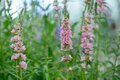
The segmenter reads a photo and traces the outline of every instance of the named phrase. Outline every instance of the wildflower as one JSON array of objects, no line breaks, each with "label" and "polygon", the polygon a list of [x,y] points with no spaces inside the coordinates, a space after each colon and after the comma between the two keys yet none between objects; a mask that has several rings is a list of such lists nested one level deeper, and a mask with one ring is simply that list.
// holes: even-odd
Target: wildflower
[{"label": "wildflower", "polygon": [[26,49],[25,46],[22,46],[21,49],[23,51],[27,50]]},{"label": "wildflower", "polygon": [[19,35],[17,35],[13,37],[12,36],[11,41],[19,41],[20,39]]},{"label": "wildflower", "polygon": [[93,48],[93,46],[92,41],[94,36],[92,32],[92,28],[90,24],[86,25],[88,26],[83,26],[82,29],[82,33],[81,46],[84,50],[84,53],[87,54],[91,53],[91,52]]},{"label": "wildflower", "polygon": [[18,59],[22,61],[21,63],[20,61],[20,68],[26,69],[27,67],[27,66],[26,62],[24,62],[26,59],[26,55],[22,53],[22,52],[26,50],[26,48],[23,43],[20,37],[21,31],[21,25],[19,22],[18,26],[14,27],[14,29],[12,29],[11,33],[15,34],[15,36],[11,38],[11,41],[15,42],[9,46],[15,51],[16,52],[18,52],[16,54],[12,55],[11,60],[17,60]]},{"label": "wildflower", "polygon": [[25,55],[22,53],[20,53],[20,56],[22,60],[26,60],[26,55]]},{"label": "wildflower", "polygon": [[61,62],[64,62],[72,60],[72,56],[70,55],[65,55],[67,56],[64,56],[61,58]]},{"label": "wildflower", "polygon": [[61,39],[61,50],[68,51],[72,49],[73,49],[72,44],[72,38],[71,40],[72,37],[70,25],[69,20],[68,18],[65,18],[63,22],[62,22],[60,35]]},{"label": "wildflower", "polygon": [[18,54],[14,54],[13,56],[12,54],[11,60],[15,60],[18,59],[20,55]]},{"label": "wildflower", "polygon": [[89,62],[93,61],[92,60],[91,54],[93,53],[93,40],[94,36],[93,31],[92,33],[93,28],[91,24],[87,24],[87,25],[82,27],[82,34],[81,41],[81,45],[80,45],[83,51],[82,52],[84,53],[83,56],[82,55],[80,61],[82,62],[81,65],[82,68],[90,68]]},{"label": "wildflower", "polygon": [[97,11],[100,12],[104,12],[106,10],[106,6],[105,3],[106,5],[105,0],[97,0],[98,7]]},{"label": "wildflower", "polygon": [[21,62],[20,62],[19,66],[21,67],[19,68],[27,69],[27,63],[23,61]]}]

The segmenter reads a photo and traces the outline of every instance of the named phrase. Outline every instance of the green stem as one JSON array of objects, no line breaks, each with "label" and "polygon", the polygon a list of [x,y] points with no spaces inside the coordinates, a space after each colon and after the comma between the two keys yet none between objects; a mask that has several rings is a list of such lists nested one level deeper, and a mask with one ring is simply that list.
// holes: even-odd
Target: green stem
[{"label": "green stem", "polygon": [[114,69],[116,68],[117,56],[115,58],[115,63],[113,67],[114,67],[113,70],[113,75],[112,80],[114,80],[114,75],[116,70]]},{"label": "green stem", "polygon": [[81,72],[82,74],[82,79],[80,80],[86,80],[85,70],[83,68]]},{"label": "green stem", "polygon": [[98,78],[98,68],[99,60],[98,59],[99,55],[100,43],[100,35],[99,30],[97,36],[98,34],[97,42],[98,40],[97,44],[97,48],[96,61],[96,65],[97,63],[96,68],[96,73],[95,80],[99,79]]},{"label": "green stem", "polygon": [[20,80],[22,80],[22,68],[20,68]]},{"label": "green stem", "polygon": [[[82,28],[83,23],[85,15],[84,15],[87,8],[87,4],[86,3],[84,10],[82,14],[82,18],[81,27]],[[81,30],[81,29],[80,28],[80,30]]]},{"label": "green stem", "polygon": [[18,80],[18,72],[17,63],[17,59],[16,62],[16,70],[17,80]]}]

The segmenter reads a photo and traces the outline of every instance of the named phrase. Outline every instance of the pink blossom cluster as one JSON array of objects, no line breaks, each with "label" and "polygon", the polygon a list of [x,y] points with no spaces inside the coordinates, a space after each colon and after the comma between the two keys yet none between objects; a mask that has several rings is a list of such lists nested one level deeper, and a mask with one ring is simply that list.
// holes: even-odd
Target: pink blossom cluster
[{"label": "pink blossom cluster", "polygon": [[27,63],[25,62],[26,58],[26,55],[21,52],[24,52],[26,49],[20,37],[21,31],[21,26],[19,22],[18,26],[14,27],[11,32],[11,33],[15,35],[16,36],[11,37],[11,41],[14,42],[14,43],[9,46],[17,53],[15,55],[14,53],[11,57],[11,60],[18,60],[18,59],[22,61],[22,62],[19,63],[20,68],[26,69],[27,67]]},{"label": "pink blossom cluster", "polygon": [[18,41],[15,43],[10,45],[10,47],[14,49],[14,51],[18,52],[25,51],[26,50],[25,46],[24,46],[22,41]]},{"label": "pink blossom cluster", "polygon": [[[92,31],[93,29],[92,25],[89,24],[85,26],[82,26],[82,33],[81,42],[81,46],[83,50],[84,56],[81,56],[81,60],[79,61],[84,62],[88,62],[92,60],[92,57],[90,56],[93,52],[93,41],[94,35]],[[89,65],[85,63],[82,63],[81,65],[83,68],[88,67],[89,67]]]},{"label": "pink blossom cluster", "polygon": [[58,0],[54,0],[53,4],[53,8],[55,11],[55,17],[58,18],[59,16],[59,11],[61,8],[61,6],[59,6]]},{"label": "pink blossom cluster", "polygon": [[94,35],[92,31],[93,27],[89,24],[87,26],[83,26],[82,29],[82,34],[81,43],[81,47],[85,50],[83,50],[85,54],[92,54],[93,45],[92,40],[93,42]]},{"label": "pink blossom cluster", "polygon": [[12,55],[11,60],[15,60],[19,59],[26,60],[26,55],[22,53],[19,53]]},{"label": "pink blossom cluster", "polygon": [[97,11],[102,13],[103,12],[106,10],[106,6],[105,3],[106,5],[105,0],[97,0],[98,7]]},{"label": "pink blossom cluster", "polygon": [[69,19],[67,18],[65,18],[62,23],[61,28],[60,36],[61,38],[61,50],[68,51],[72,49],[73,49],[72,44],[72,38],[71,40],[72,36],[71,29]]}]

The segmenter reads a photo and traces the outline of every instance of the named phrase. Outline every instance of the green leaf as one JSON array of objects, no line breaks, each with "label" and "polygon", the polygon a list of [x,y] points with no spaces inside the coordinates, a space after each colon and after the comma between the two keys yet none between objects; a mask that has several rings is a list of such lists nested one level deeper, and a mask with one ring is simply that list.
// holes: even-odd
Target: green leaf
[{"label": "green leaf", "polygon": [[49,45],[48,48],[48,56],[51,57],[53,56],[53,52],[51,47]]}]

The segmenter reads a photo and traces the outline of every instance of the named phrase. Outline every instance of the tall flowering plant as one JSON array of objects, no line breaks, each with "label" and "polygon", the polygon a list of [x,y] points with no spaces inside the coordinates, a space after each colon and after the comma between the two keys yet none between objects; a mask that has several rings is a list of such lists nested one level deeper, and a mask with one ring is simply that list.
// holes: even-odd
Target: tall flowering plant
[{"label": "tall flowering plant", "polygon": [[[70,23],[67,13],[68,15],[67,8],[67,4],[66,6],[67,0],[63,0],[64,8],[64,17],[65,17],[63,21],[62,22],[61,27],[60,31],[61,29],[60,34],[61,46],[61,50],[65,51],[69,51],[73,49],[72,44],[73,46],[72,41],[72,33],[70,25]],[[61,61],[65,62],[66,61],[70,61],[72,59],[71,55],[66,55],[62,57],[61,60]]]},{"label": "tall flowering plant", "polygon": [[81,57],[80,61],[82,62],[81,66],[84,68],[89,68],[90,67],[90,63],[92,60],[91,54],[93,53],[93,40],[94,36],[93,31],[93,26],[90,24],[92,23],[88,23],[84,26],[82,26],[82,31],[81,29],[82,34],[81,39],[81,45],[80,45],[82,49],[83,55]]},{"label": "tall flowering plant", "polygon": [[[62,23],[61,28],[60,36],[61,38],[61,50],[66,51],[71,51],[69,50],[73,49],[72,44],[72,38],[71,40],[72,36],[71,30],[70,26],[70,23],[68,18],[65,18]],[[61,61],[65,62],[66,61],[70,61],[72,59],[71,55],[66,55],[68,56],[63,56],[61,59]]]},{"label": "tall flowering plant", "polygon": [[19,24],[13,28],[11,32],[11,33],[15,35],[12,37],[11,38],[11,42],[12,42],[14,43],[9,46],[13,49],[13,51],[16,53],[11,56],[11,60],[16,61],[16,68],[19,67],[21,69],[26,69],[27,67],[27,63],[25,62],[26,60],[26,55],[22,53],[26,50],[26,49],[21,38],[21,34],[22,28],[21,23],[17,23]]}]

